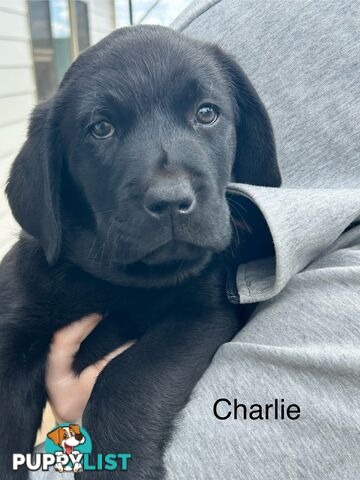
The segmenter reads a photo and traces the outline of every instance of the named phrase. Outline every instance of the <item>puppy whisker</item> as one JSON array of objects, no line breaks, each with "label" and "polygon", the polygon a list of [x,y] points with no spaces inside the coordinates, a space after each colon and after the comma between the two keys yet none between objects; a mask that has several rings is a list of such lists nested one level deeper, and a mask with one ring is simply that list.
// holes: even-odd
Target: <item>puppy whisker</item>
[{"label": "puppy whisker", "polygon": [[227,196],[227,199],[228,203],[232,205],[240,208],[246,213],[249,211],[240,203],[235,200],[229,196]]}]

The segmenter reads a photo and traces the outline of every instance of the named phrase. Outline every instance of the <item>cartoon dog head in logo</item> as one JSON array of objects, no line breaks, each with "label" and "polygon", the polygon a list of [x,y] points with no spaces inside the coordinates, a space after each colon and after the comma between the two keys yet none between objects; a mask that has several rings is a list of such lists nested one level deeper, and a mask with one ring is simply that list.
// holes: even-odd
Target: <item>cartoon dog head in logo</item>
[{"label": "cartoon dog head in logo", "polygon": [[[68,426],[61,426],[50,432],[47,436],[58,446],[62,448],[64,454],[68,455],[80,453],[74,449],[76,447],[84,443],[85,443],[85,436],[81,433],[80,426],[76,424],[73,424]],[[72,470],[76,472],[82,469],[82,465],[75,463]],[[63,465],[60,463],[55,464],[55,469],[62,472],[64,469]]]},{"label": "cartoon dog head in logo", "polygon": [[67,427],[59,427],[51,432],[47,435],[54,443],[62,448],[64,453],[69,454],[73,453],[74,447],[84,443],[86,438],[81,433],[79,425],[75,424]]}]

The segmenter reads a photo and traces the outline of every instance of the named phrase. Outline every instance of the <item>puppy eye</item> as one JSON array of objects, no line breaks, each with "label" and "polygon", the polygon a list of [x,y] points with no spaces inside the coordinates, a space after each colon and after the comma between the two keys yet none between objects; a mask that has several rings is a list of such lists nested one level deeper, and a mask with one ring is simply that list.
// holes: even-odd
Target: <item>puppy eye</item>
[{"label": "puppy eye", "polygon": [[68,436],[65,432],[63,436],[64,438],[68,438]]},{"label": "puppy eye", "polygon": [[99,139],[103,139],[111,137],[114,134],[115,130],[114,128],[109,122],[105,121],[101,121],[96,123],[91,127],[91,133],[95,138]]},{"label": "puppy eye", "polygon": [[199,123],[206,125],[211,125],[216,122],[217,119],[219,115],[218,110],[216,106],[211,104],[204,104],[199,107],[196,113],[196,121]]}]

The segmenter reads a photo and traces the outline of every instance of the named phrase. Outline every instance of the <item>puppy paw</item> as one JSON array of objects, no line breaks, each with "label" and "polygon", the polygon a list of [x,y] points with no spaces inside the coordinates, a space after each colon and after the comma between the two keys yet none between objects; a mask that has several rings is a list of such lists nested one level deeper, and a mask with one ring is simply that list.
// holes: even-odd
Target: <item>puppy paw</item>
[{"label": "puppy paw", "polygon": [[60,463],[58,463],[54,465],[55,470],[61,473],[64,471],[64,468],[62,464]]},{"label": "puppy paw", "polygon": [[83,469],[83,467],[81,463],[75,463],[75,464],[73,468],[73,472],[77,473],[78,472],[82,471]]}]

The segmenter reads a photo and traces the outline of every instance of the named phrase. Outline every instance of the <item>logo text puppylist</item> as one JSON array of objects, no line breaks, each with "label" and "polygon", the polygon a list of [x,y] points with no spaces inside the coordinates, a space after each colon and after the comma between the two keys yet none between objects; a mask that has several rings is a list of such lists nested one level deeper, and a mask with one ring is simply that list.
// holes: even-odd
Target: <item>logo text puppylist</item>
[{"label": "logo text puppylist", "polygon": [[17,471],[22,468],[32,471],[48,471],[54,469],[59,472],[103,471],[115,471],[113,470],[126,471],[128,468],[128,462],[131,458],[131,454],[127,453],[114,453],[98,454],[95,460],[90,461],[90,457],[92,446],[90,437],[86,430],[76,424],[65,423],[55,427],[52,431],[48,433],[45,443],[45,453],[25,454],[15,453],[13,456],[13,470]]}]

